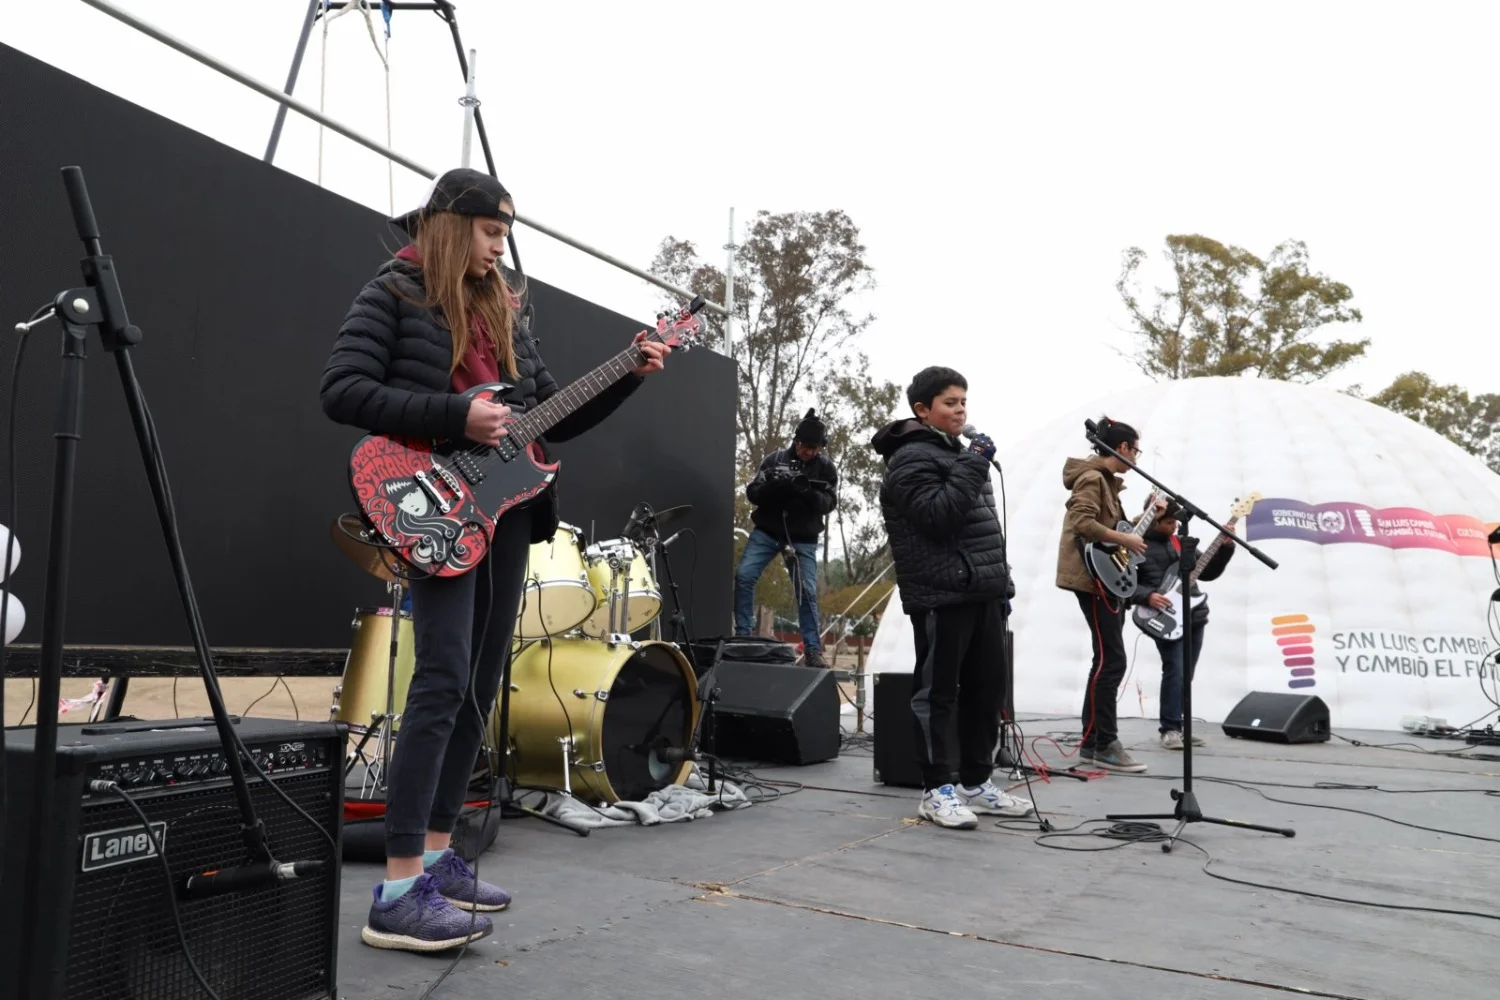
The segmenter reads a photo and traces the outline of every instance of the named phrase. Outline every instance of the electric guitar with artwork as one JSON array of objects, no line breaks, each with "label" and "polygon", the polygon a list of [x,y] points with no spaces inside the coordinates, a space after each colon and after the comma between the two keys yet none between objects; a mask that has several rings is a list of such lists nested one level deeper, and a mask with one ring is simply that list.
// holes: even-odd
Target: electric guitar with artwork
[{"label": "electric guitar with artwork", "polygon": [[[377,538],[418,576],[456,577],[473,569],[488,552],[497,520],[515,506],[538,496],[553,485],[560,462],[546,463],[539,439],[551,428],[644,363],[646,359],[636,343],[532,408],[514,418],[498,446],[369,434],[354,447],[349,468],[350,483],[364,520]],[[706,303],[700,295],[674,314],[664,313],[644,339],[684,349],[702,330],[698,313]],[[504,403],[504,394],[513,387],[506,383],[487,383],[463,392],[464,397]]]},{"label": "electric guitar with artwork", "polygon": [[[1106,542],[1087,542],[1083,548],[1083,561],[1090,576],[1107,592],[1122,599],[1132,596],[1136,589],[1139,564],[1143,557],[1132,553],[1122,546]],[[1121,520],[1114,529],[1125,534],[1141,536],[1154,521],[1155,506],[1163,496],[1161,489],[1153,489],[1142,513],[1135,522]]]},{"label": "electric guitar with artwork", "polygon": [[[1224,536],[1220,533],[1201,554],[1190,575],[1187,588],[1183,587],[1176,560],[1168,566],[1163,578],[1154,591],[1168,597],[1170,605],[1163,609],[1155,609],[1146,604],[1137,605],[1132,615],[1132,620],[1140,630],[1155,639],[1174,642],[1183,636],[1183,619],[1178,609],[1182,606],[1184,591],[1191,595],[1188,599],[1189,611],[1196,609],[1206,601],[1207,595],[1203,593],[1192,594],[1192,587],[1225,542]],[[1247,516],[1255,504],[1263,498],[1258,492],[1234,503],[1225,526],[1232,534],[1239,518]]]}]

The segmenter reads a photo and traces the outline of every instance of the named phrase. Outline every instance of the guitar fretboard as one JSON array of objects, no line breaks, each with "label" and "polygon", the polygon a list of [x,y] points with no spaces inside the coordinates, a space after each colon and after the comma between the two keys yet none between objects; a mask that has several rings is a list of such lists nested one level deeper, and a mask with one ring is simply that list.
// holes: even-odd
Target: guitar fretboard
[{"label": "guitar fretboard", "polygon": [[[1192,572],[1189,583],[1195,582],[1207,566],[1224,542],[1224,535],[1219,533],[1201,555]],[[1234,516],[1224,525],[1232,532],[1235,528],[1238,518]]]},{"label": "guitar fretboard", "polygon": [[[548,430],[645,363],[645,355],[636,344],[632,346],[567,385],[545,401],[516,419],[510,426],[510,436],[517,446],[522,447],[539,438]],[[654,333],[649,339],[658,339]]]}]

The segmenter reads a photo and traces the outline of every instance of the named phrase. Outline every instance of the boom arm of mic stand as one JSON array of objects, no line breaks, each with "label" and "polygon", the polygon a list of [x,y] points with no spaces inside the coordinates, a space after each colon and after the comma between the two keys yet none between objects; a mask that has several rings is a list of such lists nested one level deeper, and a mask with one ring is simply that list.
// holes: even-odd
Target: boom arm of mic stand
[{"label": "boom arm of mic stand", "polygon": [[1241,546],[1271,570],[1279,569],[1279,564],[1250,543],[1229,530],[1180,494],[1174,491],[1136,464],[1103,442],[1093,429],[1093,421],[1086,421],[1086,437],[1089,442],[1115,458],[1140,475],[1178,503],[1185,512],[1210,524],[1235,544]]}]

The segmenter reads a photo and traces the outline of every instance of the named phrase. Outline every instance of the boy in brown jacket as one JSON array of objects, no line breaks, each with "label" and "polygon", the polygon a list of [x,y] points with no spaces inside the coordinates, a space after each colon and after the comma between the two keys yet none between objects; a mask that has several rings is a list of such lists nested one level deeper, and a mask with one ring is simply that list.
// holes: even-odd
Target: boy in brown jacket
[{"label": "boy in brown jacket", "polygon": [[[1129,666],[1122,637],[1127,602],[1107,596],[1088,573],[1083,560],[1083,545],[1090,542],[1120,545],[1136,554],[1143,554],[1147,544],[1140,536],[1117,531],[1115,526],[1126,519],[1119,495],[1123,487],[1120,477],[1129,467],[1096,446],[1096,455],[1086,459],[1068,458],[1063,469],[1063,485],[1070,490],[1059,550],[1056,586],[1074,592],[1090,630],[1093,647],[1092,666],[1086,687],[1082,715],[1083,735],[1079,755],[1082,762],[1117,771],[1137,773],[1146,771],[1146,765],[1133,760],[1118,740],[1116,707],[1119,687]],[[1103,416],[1098,423],[1100,440],[1133,462],[1139,454],[1139,435],[1133,427]]]}]

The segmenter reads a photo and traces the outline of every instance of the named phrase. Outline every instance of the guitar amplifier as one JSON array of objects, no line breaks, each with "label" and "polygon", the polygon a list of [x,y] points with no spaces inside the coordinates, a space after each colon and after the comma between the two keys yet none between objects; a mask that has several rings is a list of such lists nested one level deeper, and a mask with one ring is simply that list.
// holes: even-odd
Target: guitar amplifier
[{"label": "guitar amplifier", "polygon": [[[184,958],[168,899],[169,885],[155,846],[134,811],[114,792],[90,792],[88,782],[101,778],[118,782],[141,807],[161,843],[175,883],[192,874],[247,864],[241,816],[213,719],[59,725],[55,775],[35,774],[34,729],[15,729],[5,732],[9,791],[0,886],[0,996],[39,1000],[200,1000],[204,995]],[[233,721],[240,738],[280,791],[326,830],[333,843],[247,767],[251,798],[277,861],[325,861],[322,872],[278,885],[176,902],[188,953],[221,1000],[317,1000],[336,996],[336,940],[340,899],[339,848],[342,822],[344,726],[239,717]],[[55,827],[45,837],[43,858],[27,857],[34,790],[39,779],[48,786]],[[31,959],[48,970],[47,986],[38,993],[19,980],[28,924]],[[24,909],[27,869],[37,865],[44,902],[34,913]]]}]

